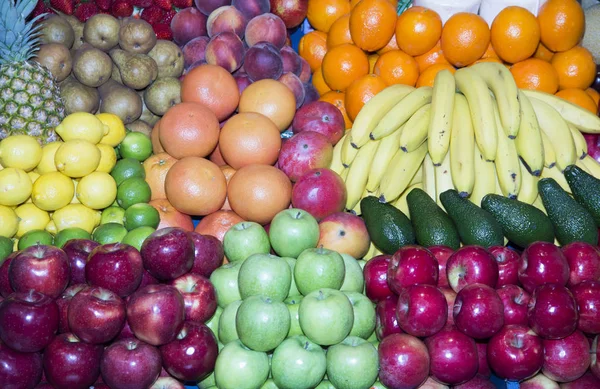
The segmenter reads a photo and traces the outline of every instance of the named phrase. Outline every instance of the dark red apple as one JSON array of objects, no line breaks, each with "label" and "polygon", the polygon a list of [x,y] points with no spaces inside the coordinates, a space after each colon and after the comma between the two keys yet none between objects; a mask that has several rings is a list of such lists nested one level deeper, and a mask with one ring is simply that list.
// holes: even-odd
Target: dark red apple
[{"label": "dark red apple", "polygon": [[104,348],[102,345],[97,345],[81,342],[73,333],[66,333],[57,335],[44,351],[43,360],[44,369],[46,380],[57,388],[86,388],[94,384],[100,375],[100,363]]},{"label": "dark red apple", "polygon": [[498,280],[495,287],[499,288],[505,285],[512,284],[518,284],[519,281],[518,276],[520,256],[515,250],[505,246],[493,246],[487,249],[494,257],[498,266]]},{"label": "dark red apple", "polygon": [[542,339],[534,332],[525,326],[517,325],[506,325],[489,340],[487,351],[489,365],[498,377],[510,380],[522,380],[530,377],[537,373],[542,367],[544,360]]},{"label": "dark red apple", "polygon": [[299,178],[293,186],[292,195],[292,203],[293,207],[305,210],[318,220],[320,220],[330,215],[344,210],[346,203],[347,193],[344,181],[337,173],[327,168],[316,168],[308,171]]},{"label": "dark red apple", "polygon": [[433,285],[413,285],[402,290],[398,297],[398,301],[396,314],[400,328],[408,334],[419,337],[424,337],[431,336],[439,331],[445,326],[446,322],[448,306],[444,294]]},{"label": "dark red apple", "polygon": [[528,313],[528,322],[530,327],[539,335],[544,338],[551,339],[559,339],[567,336],[574,332],[577,327],[578,318],[577,305],[572,294],[566,287],[555,284],[548,284],[537,287],[534,291],[529,304]]},{"label": "dark red apple", "polygon": [[447,262],[450,257],[454,252],[454,250],[447,246],[437,245],[428,247],[428,249],[434,256],[438,263],[438,280],[437,287],[449,287],[446,268]]},{"label": "dark red apple", "polygon": [[[345,124],[343,116],[338,108],[334,105],[328,102],[322,101],[315,101],[303,105],[296,113],[292,125],[292,129],[295,134],[306,131],[314,131],[326,136],[330,143],[334,145],[341,139],[345,131]],[[300,2],[304,0],[274,0],[277,1],[293,1]]]},{"label": "dark red apple", "polygon": [[446,265],[447,277],[450,287],[457,293],[466,286],[477,283],[486,285],[492,288],[496,287],[498,276],[498,266],[493,255],[489,253],[486,249],[480,246],[463,246],[452,254],[448,260]]},{"label": "dark red apple", "polygon": [[85,239],[75,239],[67,241],[63,246],[62,249],[68,257],[71,271],[71,275],[70,284],[80,284],[86,282],[85,275],[85,268],[89,254],[101,244],[94,241]]},{"label": "dark red apple", "polygon": [[486,285],[480,284],[472,284],[463,288],[457,295],[455,301],[453,310],[454,322],[458,329],[467,335],[477,339],[482,339],[489,338],[500,330],[504,324],[504,309],[502,301],[495,290]]},{"label": "dark red apple", "polygon": [[417,338],[406,334],[392,334],[381,341],[378,348],[380,368],[379,375],[379,379],[384,386],[391,388],[416,388],[426,380],[429,374],[430,364],[430,359],[427,348],[423,342]]},{"label": "dark red apple", "polygon": [[24,353],[15,351],[0,341],[0,388],[34,388],[41,381],[43,373],[42,358],[41,354],[37,353]]},{"label": "dark red apple", "polygon": [[194,243],[186,231],[180,228],[175,228],[171,227],[157,230],[150,235],[143,243],[140,251],[142,256],[144,266],[149,273],[160,281],[168,281],[176,278],[190,271],[194,263]]},{"label": "dark red apple", "polygon": [[6,298],[0,305],[0,339],[9,347],[20,352],[30,353],[40,351],[46,347],[52,340],[58,329],[59,313],[57,304],[49,297],[38,292],[32,290],[26,293],[15,292]]},{"label": "dark red apple", "polygon": [[68,308],[73,297],[79,292],[88,286],[84,284],[75,284],[68,287],[56,300],[58,306],[59,312],[59,322],[58,333],[65,333],[70,332],[68,320]]},{"label": "dark red apple", "polygon": [[10,264],[14,258],[20,252],[14,252],[7,256],[4,260],[0,266],[0,295],[4,298],[8,297],[14,291],[10,283],[9,272],[9,268]]},{"label": "dark red apple", "polygon": [[543,341],[544,351],[544,363],[542,369],[542,373],[549,378],[558,382],[567,382],[572,381],[582,376],[586,371],[591,363],[589,343],[585,335],[580,331],[575,331],[570,335],[561,339],[546,339]]},{"label": "dark red apple", "polygon": [[468,381],[476,375],[478,370],[478,356],[477,347],[475,341],[471,338],[457,330],[443,330],[425,340],[430,359],[430,374],[439,382],[449,385],[456,385]]},{"label": "dark red apple", "polygon": [[398,299],[396,295],[392,295],[379,301],[376,306],[376,335],[379,340],[381,340],[392,334],[398,333],[402,333],[398,321],[396,314]]},{"label": "dark red apple", "polygon": [[151,386],[158,377],[161,370],[161,357],[158,349],[137,339],[124,339],[115,342],[106,348],[101,360],[100,367],[103,380],[110,388],[114,389],[137,388],[147,388]]},{"label": "dark red apple", "polygon": [[600,379],[590,372],[589,371],[578,379],[568,383],[562,383],[560,386],[561,389],[596,389],[600,388]]},{"label": "dark red apple", "polygon": [[33,290],[46,295],[52,298],[57,298],[65,289],[69,283],[70,275],[69,261],[65,252],[58,248],[53,246],[39,245],[34,245],[23,250],[17,255],[12,260],[9,267],[9,277],[12,288],[16,292],[26,292]]},{"label": "dark red apple", "polygon": [[144,269],[141,256],[138,250],[132,246],[121,243],[113,243],[100,246],[94,249],[89,255],[85,270],[86,278],[88,284],[101,287],[112,291],[121,297],[125,297],[131,294],[137,289],[141,282]]},{"label": "dark red apple", "polygon": [[490,378],[492,373],[487,358],[487,342],[476,342],[477,347],[478,359],[478,368],[477,375],[488,378]]},{"label": "dark red apple", "polygon": [[391,290],[398,294],[404,288],[412,285],[421,284],[437,285],[438,279],[438,264],[435,258],[431,252],[425,248],[413,245],[408,245],[400,248],[391,258],[388,268],[387,280]]},{"label": "dark red apple", "polygon": [[525,290],[518,286],[513,284],[507,284],[498,289],[497,292],[503,303],[504,309],[504,325],[512,324],[527,325],[528,323],[528,306],[530,299],[530,295]]},{"label": "dark red apple", "polygon": [[591,356],[591,360],[590,371],[600,380],[600,349],[598,346],[600,338],[600,335],[597,335],[594,339],[592,343],[590,352]]},{"label": "dark red apple", "polygon": [[117,339],[121,339],[134,338],[135,336],[129,325],[129,324],[126,320],[125,324],[117,337]]},{"label": "dark red apple", "polygon": [[92,286],[88,286],[73,297],[69,305],[68,314],[68,320],[70,331],[83,341],[89,343],[100,344],[105,343],[115,338],[120,332],[124,325],[126,318],[126,307],[125,303],[116,293],[104,288]]},{"label": "dark red apple", "polygon": [[488,379],[479,376],[475,376],[470,380],[462,384],[453,387],[453,389],[497,389],[496,385]]},{"label": "dark red apple", "polygon": [[142,274],[142,279],[138,288],[139,289],[140,289],[148,285],[153,285],[161,283],[155,278],[147,271],[144,270]]},{"label": "dark red apple", "polygon": [[172,281],[171,284],[180,292],[183,297],[185,309],[185,320],[194,322],[203,323],[212,317],[217,307],[217,299],[215,290],[209,279],[198,274],[188,273]]},{"label": "dark red apple", "polygon": [[566,285],[569,278],[569,266],[565,257],[561,250],[553,244],[548,242],[535,242],[525,249],[522,254],[520,260],[518,277],[525,290],[531,293],[537,286],[552,283],[562,285]]},{"label": "dark red apple", "polygon": [[447,306],[447,318],[445,328],[448,329],[455,328],[453,312],[454,307],[454,303],[457,295],[450,287],[439,287],[440,291],[443,293],[446,300]]},{"label": "dark red apple", "polygon": [[583,282],[570,288],[577,304],[579,317],[578,322],[578,329],[588,334],[600,334],[600,282],[588,281],[583,281]]},{"label": "dark red apple", "polygon": [[193,266],[190,272],[209,278],[212,272],[223,264],[224,254],[223,246],[221,241],[212,235],[203,235],[196,232],[188,232],[189,235],[194,245],[194,261]]},{"label": "dark red apple", "polygon": [[580,283],[584,281],[600,281],[600,251],[597,247],[585,242],[574,242],[562,247],[562,251],[568,263],[570,271],[569,280],[566,286],[572,286]]},{"label": "dark red apple", "polygon": [[329,167],[333,156],[333,147],[326,136],[320,133],[312,131],[304,131],[295,135],[282,144],[278,162],[278,168],[284,172],[289,177],[292,182],[295,182],[308,171],[312,169]]},{"label": "dark red apple", "polygon": [[394,294],[390,289],[387,280],[387,271],[391,256],[387,255],[379,255],[370,259],[364,266],[363,272],[365,283],[365,293],[372,301],[376,303]]}]

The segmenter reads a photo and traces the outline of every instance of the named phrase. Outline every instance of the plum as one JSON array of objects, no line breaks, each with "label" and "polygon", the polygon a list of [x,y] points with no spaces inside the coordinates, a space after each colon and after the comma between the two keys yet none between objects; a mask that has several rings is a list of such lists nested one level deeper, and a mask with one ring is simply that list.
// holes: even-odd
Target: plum
[{"label": "plum", "polygon": [[248,20],[239,10],[232,6],[228,5],[216,9],[208,16],[207,27],[208,36],[212,37],[222,32],[234,32],[238,37],[243,38],[248,21]]},{"label": "plum", "polygon": [[172,32],[174,41],[181,47],[194,38],[207,35],[207,31],[206,27],[207,17],[197,9],[193,7],[189,7],[177,12],[171,21],[170,25]]},{"label": "plum", "polygon": [[205,61],[205,55],[206,47],[210,39],[206,36],[201,36],[193,39],[188,42],[183,46],[182,50],[184,58],[184,68],[188,68],[192,64],[198,61]]},{"label": "plum", "polygon": [[305,94],[305,98],[303,104],[304,105],[308,104],[315,101],[318,101],[320,97],[318,92],[314,86],[311,82],[306,82],[308,83],[304,83]]},{"label": "plum", "polygon": [[302,105],[304,101],[305,97],[305,91],[303,83],[300,80],[298,76],[291,72],[285,72],[278,80],[287,86],[294,94],[296,101],[296,109],[299,109]]},{"label": "plum", "polygon": [[231,73],[238,69],[241,65],[244,57],[245,48],[240,38],[234,32],[223,32],[211,38],[206,47],[206,63],[220,66],[227,70]]},{"label": "plum", "polygon": [[310,66],[306,60],[304,58],[300,57],[301,65],[301,70],[299,75],[298,75],[300,79],[303,83],[308,83],[310,80],[312,75]]},{"label": "plum", "polygon": [[195,5],[198,10],[204,14],[208,16],[216,9],[223,6],[231,5],[231,0],[195,0]]},{"label": "plum", "polygon": [[248,76],[249,75],[243,74],[239,74],[235,76],[234,77],[238,86],[239,92],[241,96],[242,93],[252,82]]},{"label": "plum", "polygon": [[302,70],[302,66],[301,57],[294,51],[292,47],[288,46],[284,46],[280,51],[283,63],[283,72],[293,72],[296,76],[300,76]]},{"label": "plum", "polygon": [[245,32],[245,40],[250,48],[260,42],[271,42],[278,50],[284,47],[287,37],[287,30],[284,23],[281,18],[271,13],[266,13],[252,18],[248,23]]},{"label": "plum", "polygon": [[247,50],[244,61],[244,67],[245,71],[252,81],[255,81],[269,78],[277,80],[283,73],[283,62],[279,51],[273,44],[266,42],[259,42]]},{"label": "plum", "polygon": [[270,11],[270,0],[233,0],[232,5],[242,12],[249,20],[259,15],[267,13]]}]

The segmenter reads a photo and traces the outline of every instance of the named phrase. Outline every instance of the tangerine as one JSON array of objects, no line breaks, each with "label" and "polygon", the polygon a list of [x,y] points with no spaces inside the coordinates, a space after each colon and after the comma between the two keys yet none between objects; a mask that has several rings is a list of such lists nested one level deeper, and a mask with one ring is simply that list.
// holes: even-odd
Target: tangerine
[{"label": "tangerine", "polygon": [[540,27],[537,19],[530,11],[522,7],[516,6],[510,6],[505,8],[495,17],[491,26],[491,42],[495,51],[502,60],[511,63],[522,61],[532,56],[535,52],[540,42]]},{"label": "tangerine", "polygon": [[331,90],[343,91],[355,80],[364,75],[369,73],[369,63],[367,55],[359,48],[352,44],[343,44],[333,48],[327,52],[323,60],[322,67],[322,71],[324,80]]},{"label": "tangerine", "polygon": [[375,74],[368,74],[354,81],[347,89],[345,95],[345,105],[346,111],[350,119],[354,121],[359,112],[366,103],[379,92],[386,88],[386,84],[381,77]]},{"label": "tangerine", "polygon": [[518,87],[523,89],[527,89],[543,91],[547,93],[554,94],[558,89],[558,74],[551,64],[543,60],[536,58],[530,58],[510,66],[510,70]]},{"label": "tangerine", "polygon": [[451,16],[446,22],[443,28],[441,36],[441,48],[445,56],[450,63],[456,67],[463,67],[471,64],[482,57],[486,50],[490,42],[490,32],[487,22],[480,16],[475,14],[464,12],[460,12]]},{"label": "tangerine", "polygon": [[420,74],[415,87],[419,87],[426,86],[433,87],[434,81],[436,76],[439,71],[443,70],[447,70],[454,74],[456,69],[449,64],[434,64],[426,69],[425,71]]},{"label": "tangerine", "polygon": [[306,16],[311,26],[316,30],[326,33],[330,30],[332,24],[342,16],[350,12],[351,8],[349,0],[315,0],[308,2],[307,12]]},{"label": "tangerine", "polygon": [[171,167],[178,161],[176,159],[165,152],[153,155],[144,161],[143,165],[145,172],[145,179],[151,190],[151,200],[158,199],[166,199],[165,184],[166,176]]},{"label": "tangerine", "polygon": [[537,18],[539,22],[541,41],[548,49],[554,52],[560,52],[568,50],[577,45],[582,39],[585,29],[585,19],[583,10],[580,4],[575,0],[548,0],[539,9]]},{"label": "tangerine", "polygon": [[442,21],[438,13],[431,9],[419,6],[413,6],[405,11],[398,17],[395,29],[395,35],[399,49],[412,56],[422,55],[432,49],[440,39],[442,31]]},{"label": "tangerine", "polygon": [[381,76],[386,85],[403,84],[414,86],[416,83],[419,76],[419,67],[416,60],[414,58],[400,50],[396,50],[385,53],[378,58],[374,67],[373,73]]},{"label": "tangerine", "polygon": [[342,16],[333,23],[327,35],[327,48],[329,49],[342,44],[348,43],[353,44],[352,38],[350,32],[350,15],[349,13]]},{"label": "tangerine", "polygon": [[371,52],[379,50],[388,44],[394,33],[396,24],[397,16],[395,7],[388,0],[362,0],[351,10],[350,17],[350,32],[353,41],[360,49]]},{"label": "tangerine", "polygon": [[551,64],[557,72],[559,80],[559,89],[568,89],[573,88],[586,89],[594,82],[596,75],[596,65],[593,56],[586,48],[580,46],[576,46],[568,50],[557,53],[552,57]]},{"label": "tangerine", "polygon": [[434,47],[430,50],[424,54],[419,56],[413,57],[417,63],[419,68],[419,72],[422,72],[430,66],[437,64],[451,64],[446,58],[441,48],[441,43],[439,40]]},{"label": "tangerine", "polygon": [[595,114],[598,109],[598,104],[594,100],[585,90],[574,88],[568,89],[563,89],[557,92],[555,95],[573,103],[594,113]]},{"label": "tangerine", "polygon": [[315,88],[319,94],[320,95],[322,95],[326,93],[331,90],[324,80],[321,67],[318,67],[312,76],[312,83]]}]

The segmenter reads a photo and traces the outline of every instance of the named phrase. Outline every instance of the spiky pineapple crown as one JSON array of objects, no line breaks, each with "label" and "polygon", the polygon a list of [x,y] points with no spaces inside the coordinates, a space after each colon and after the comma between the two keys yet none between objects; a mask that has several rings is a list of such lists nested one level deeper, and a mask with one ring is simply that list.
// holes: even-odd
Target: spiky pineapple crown
[{"label": "spiky pineapple crown", "polygon": [[39,48],[40,38],[40,24],[36,22],[41,18],[45,16],[45,14],[40,15],[28,21],[27,19],[36,6],[37,0],[0,0],[0,65],[12,62],[23,62],[31,59]]}]

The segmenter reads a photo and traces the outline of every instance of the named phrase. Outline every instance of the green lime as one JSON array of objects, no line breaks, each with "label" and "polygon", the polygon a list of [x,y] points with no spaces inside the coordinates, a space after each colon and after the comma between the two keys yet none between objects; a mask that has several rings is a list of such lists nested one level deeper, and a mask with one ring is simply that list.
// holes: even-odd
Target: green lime
[{"label": "green lime", "polygon": [[151,198],[151,190],[146,181],[143,178],[133,177],[127,179],[118,186],[117,193],[117,201],[120,207],[124,208],[126,210],[132,205],[140,203],[148,203]]},{"label": "green lime", "polygon": [[150,137],[142,133],[138,132],[129,132],[120,144],[119,147],[121,156],[124,158],[133,158],[139,161],[143,162],[152,155],[152,143]]},{"label": "green lime", "polygon": [[22,250],[26,248],[37,244],[42,245],[53,245],[53,235],[47,231],[43,230],[30,230],[23,235],[19,240],[18,245],[18,250]]},{"label": "green lime", "polygon": [[2,264],[6,257],[8,257],[13,251],[14,246],[14,242],[9,238],[2,236],[0,236],[0,265]]},{"label": "green lime", "polygon": [[54,245],[57,247],[62,248],[66,242],[75,239],[91,239],[91,235],[86,231],[81,228],[75,227],[67,228],[57,233],[54,238]]},{"label": "green lime", "polygon": [[122,158],[120,151],[120,150],[119,146],[118,146],[114,148],[116,156],[118,160]]},{"label": "green lime", "polygon": [[121,242],[130,245],[134,247],[138,250],[141,250],[141,246],[148,236],[152,234],[155,230],[154,228],[146,226],[142,226],[131,230],[126,235]]},{"label": "green lime", "polygon": [[118,186],[119,185],[126,180],[133,177],[145,178],[145,171],[143,166],[141,162],[135,159],[131,158],[126,158],[118,161],[111,171],[111,175],[115,180]]},{"label": "green lime", "polygon": [[93,240],[101,244],[105,244],[121,242],[128,232],[122,224],[114,223],[107,223],[99,226],[95,229],[92,236]]},{"label": "green lime", "polygon": [[124,220],[125,210],[117,205],[112,205],[102,211],[100,224],[115,223],[123,224]]},{"label": "green lime", "polygon": [[135,228],[147,226],[156,229],[160,222],[160,216],[158,211],[152,206],[146,203],[132,204],[125,212],[124,219],[124,225],[129,232]]}]

